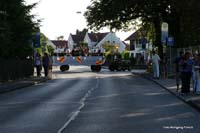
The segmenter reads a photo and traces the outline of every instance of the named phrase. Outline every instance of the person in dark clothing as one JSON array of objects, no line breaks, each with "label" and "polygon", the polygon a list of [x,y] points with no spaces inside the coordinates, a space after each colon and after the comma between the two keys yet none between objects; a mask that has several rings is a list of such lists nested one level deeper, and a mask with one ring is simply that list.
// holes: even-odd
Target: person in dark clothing
[{"label": "person in dark clothing", "polygon": [[181,60],[185,59],[184,58],[184,54],[181,50],[179,53],[179,54],[178,58],[177,56],[174,62],[175,66],[176,78],[177,92],[179,89],[179,88],[181,77],[181,73],[180,70],[181,72],[180,68],[181,70],[180,65]]},{"label": "person in dark clothing", "polygon": [[43,59],[42,62],[43,60],[43,65],[45,76],[46,78],[48,75],[49,64],[50,62],[49,57],[47,53],[44,53]]},{"label": "person in dark clothing", "polygon": [[189,58],[191,57],[191,56],[190,52],[186,52],[184,56],[184,59],[180,61],[181,69],[181,77],[182,83],[181,92],[184,93],[190,93],[190,84],[192,73],[193,60]]},{"label": "person in dark clothing", "polygon": [[42,56],[38,53],[36,53],[35,58],[35,65],[38,78],[40,76],[41,76],[42,60],[41,57]]},{"label": "person in dark clothing", "polygon": [[163,69],[164,78],[167,78],[168,76],[168,57],[166,53],[163,53],[163,57],[162,61]]}]

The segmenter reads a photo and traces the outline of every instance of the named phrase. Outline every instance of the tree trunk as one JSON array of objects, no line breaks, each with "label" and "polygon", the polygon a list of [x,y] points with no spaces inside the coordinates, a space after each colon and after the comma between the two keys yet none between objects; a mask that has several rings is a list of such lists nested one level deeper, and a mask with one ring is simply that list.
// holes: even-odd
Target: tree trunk
[{"label": "tree trunk", "polygon": [[154,23],[155,30],[156,34],[155,42],[154,43],[156,47],[157,45],[158,49],[158,53],[161,58],[163,57],[163,46],[161,40],[161,22],[159,18],[155,18],[153,23]]}]

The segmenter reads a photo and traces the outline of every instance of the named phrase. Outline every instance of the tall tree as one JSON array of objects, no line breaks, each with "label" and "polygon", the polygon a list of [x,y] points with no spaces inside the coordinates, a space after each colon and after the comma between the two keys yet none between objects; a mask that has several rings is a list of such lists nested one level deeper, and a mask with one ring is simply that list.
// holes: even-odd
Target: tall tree
[{"label": "tall tree", "polygon": [[199,17],[200,12],[199,7],[200,7],[200,3],[198,0],[194,0],[186,1],[188,0],[183,0],[180,2],[176,1],[172,1],[171,3],[172,7],[171,6],[172,14],[171,12],[173,21],[174,20],[172,24],[171,25],[173,28],[170,29],[174,29],[174,35],[177,39],[175,40],[179,43],[178,47],[187,47],[196,46],[200,44],[200,18],[199,20],[200,16]]},{"label": "tall tree", "polygon": [[82,36],[86,36],[85,35],[88,31],[89,30],[85,28],[81,31],[80,32],[77,28],[76,33],[76,35]]},{"label": "tall tree", "polygon": [[4,40],[1,44],[0,51],[0,57],[7,58],[16,58],[14,57],[21,58],[25,58],[28,56],[32,55],[32,51],[31,39],[33,35],[34,32],[39,29],[39,25],[38,22],[33,21],[34,16],[30,14],[31,9],[37,4],[28,5],[27,6],[23,0],[1,0],[0,2],[0,6],[1,12],[5,12],[4,17],[2,14],[1,17],[3,22],[2,23],[0,27],[4,30],[0,30],[0,37]]}]

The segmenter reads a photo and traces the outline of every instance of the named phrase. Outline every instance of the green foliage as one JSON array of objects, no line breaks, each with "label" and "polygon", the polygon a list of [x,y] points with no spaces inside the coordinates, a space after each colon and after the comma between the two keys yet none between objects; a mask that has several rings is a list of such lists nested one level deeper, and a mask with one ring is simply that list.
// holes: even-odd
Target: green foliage
[{"label": "green foliage", "polygon": [[155,29],[155,40],[154,44],[162,49],[161,40],[161,33],[160,29],[161,27],[161,23],[163,19],[163,16],[168,16],[170,12],[167,12],[169,4],[169,0],[139,0],[122,0],[124,1],[118,0],[93,0],[91,5],[87,8],[87,10],[84,14],[87,20],[88,24],[89,27],[93,29],[100,29],[103,27],[109,26],[111,30],[112,29],[118,29],[116,30],[122,29],[126,29],[130,26],[132,26],[133,22],[139,19],[143,22],[143,25],[146,25],[148,23],[152,23]]},{"label": "green foliage", "polygon": [[106,52],[105,56],[106,58],[106,60],[111,60],[111,53],[110,52]]},{"label": "green foliage", "polygon": [[172,5],[172,9],[171,18],[177,21],[171,21],[171,27],[172,31],[171,31],[176,40],[174,40],[178,43],[177,47],[187,47],[196,46],[200,44],[200,21],[199,16],[200,12],[199,8],[200,6],[200,2],[196,0],[191,0],[189,1],[185,0],[180,1],[182,2],[174,1],[173,1]]},{"label": "green foliage", "polygon": [[53,55],[55,49],[50,45],[47,45],[47,50],[49,55]]},{"label": "green foliage", "polygon": [[60,36],[59,37],[58,35],[57,40],[64,40],[64,36],[62,35]]},{"label": "green foliage", "polygon": [[102,46],[105,50],[107,52],[116,51],[118,46],[117,44],[111,44],[107,42],[102,45]]},{"label": "green foliage", "polygon": [[121,53],[122,57],[122,59],[127,60],[129,60],[130,56],[130,55],[129,51],[126,50]]},{"label": "green foliage", "polygon": [[46,52],[50,55],[52,55],[54,52],[54,48],[51,46],[47,44],[46,44],[48,40],[48,38],[42,33],[40,33],[40,45],[41,43],[40,47],[36,48],[35,49],[36,52],[41,53],[39,54],[43,56],[44,54],[44,52]]},{"label": "green foliage", "polygon": [[80,44],[79,44],[82,49],[87,48],[88,48],[88,43],[80,42]]},{"label": "green foliage", "polygon": [[24,1],[22,0],[1,0],[0,3],[0,16],[1,20],[0,23],[0,41],[1,39],[0,56],[2,58],[19,58],[23,59],[29,56],[32,56],[33,54],[32,42],[31,41],[33,33],[37,31],[38,29],[38,23],[33,21],[34,16],[30,14],[31,9],[37,5],[35,4],[29,5],[25,5]]},{"label": "green foliage", "polygon": [[46,43],[48,39],[43,33],[40,33],[40,44]]},{"label": "green foliage", "polygon": [[89,30],[85,28],[81,31],[80,32],[77,28],[76,33],[76,35],[82,36],[86,36],[85,35],[88,31]]},{"label": "green foliage", "polygon": [[100,29],[103,27],[108,27],[111,29],[126,29],[131,26],[135,26],[134,22],[138,19],[142,21],[142,27],[147,25],[148,34],[148,38],[152,39],[155,46],[159,48],[159,53],[162,53],[163,48],[161,42],[161,23],[164,21],[169,23],[169,35],[174,36],[175,40],[175,47],[186,47],[198,45],[200,44],[200,21],[199,16],[200,12],[199,8],[200,6],[200,2],[197,0],[182,0],[181,2],[177,0],[172,1],[170,0],[122,0],[124,1],[118,0],[92,0],[92,5],[88,6],[87,10],[84,14],[87,20],[88,26],[92,29]]},{"label": "green foliage", "polygon": [[43,52],[41,47],[37,47],[39,48],[35,48],[35,52],[39,53],[42,57],[43,56]]}]

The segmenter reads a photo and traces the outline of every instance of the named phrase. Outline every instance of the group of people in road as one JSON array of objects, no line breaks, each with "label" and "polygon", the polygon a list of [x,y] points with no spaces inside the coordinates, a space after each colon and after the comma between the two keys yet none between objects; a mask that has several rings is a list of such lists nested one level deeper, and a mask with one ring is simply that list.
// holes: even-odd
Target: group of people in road
[{"label": "group of people in road", "polygon": [[40,77],[41,75],[42,65],[43,67],[45,76],[46,78],[49,74],[49,71],[51,67],[51,63],[52,65],[51,60],[48,54],[49,53],[44,53],[44,56],[43,57],[37,52],[35,56],[35,65],[37,73],[37,76]]}]

